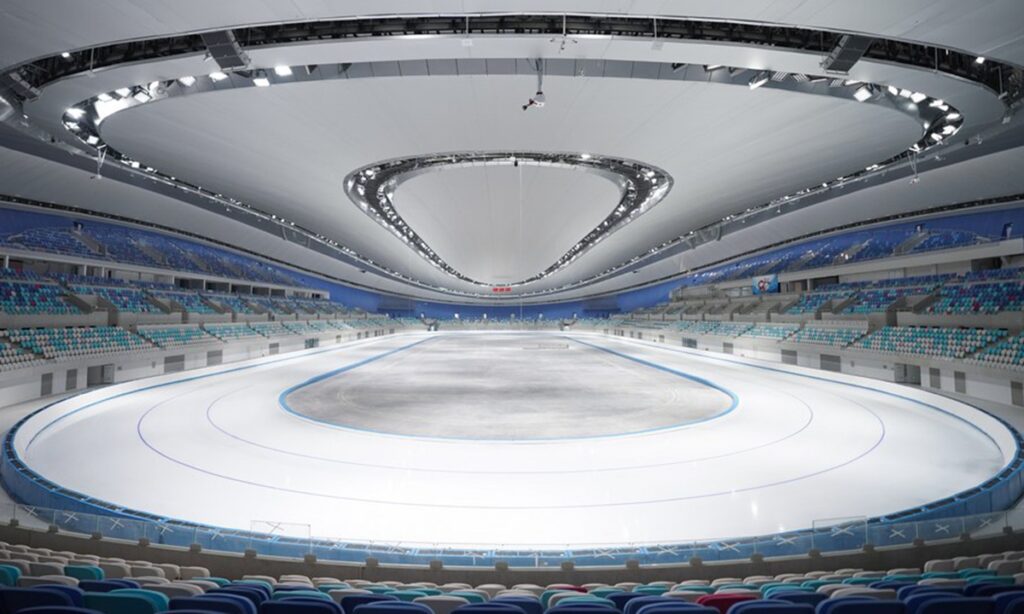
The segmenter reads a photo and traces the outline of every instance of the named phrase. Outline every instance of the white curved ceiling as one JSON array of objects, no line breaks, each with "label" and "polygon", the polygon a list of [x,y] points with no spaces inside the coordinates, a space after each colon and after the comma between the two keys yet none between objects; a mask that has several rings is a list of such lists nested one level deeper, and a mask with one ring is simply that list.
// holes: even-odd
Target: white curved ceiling
[{"label": "white curved ceiling", "polygon": [[[668,199],[558,273],[528,288],[538,291],[592,275],[703,224],[887,158],[919,138],[922,129],[905,115],[848,100],[710,83],[587,77],[548,77],[544,86],[551,104],[539,113],[518,111],[535,86],[530,76],[449,76],[358,79],[226,91],[168,99],[113,115],[102,125],[103,137],[117,148],[171,174],[299,222],[401,272],[431,284],[475,292],[479,289],[439,273],[348,202],[340,188],[342,178],[354,168],[389,158],[449,151],[482,150],[586,151],[634,159],[666,169],[677,182]],[[314,0],[271,1],[241,0],[182,0],[171,5],[155,0],[89,2],[10,0],[0,5],[0,66],[102,43],[252,24],[386,14],[450,14],[470,12],[567,12],[673,16],[771,23],[860,32],[947,46],[990,57],[1024,63],[1024,8],[1014,0],[966,4],[956,0],[869,0],[854,4],[837,0],[738,0],[734,2],[645,0],[355,0],[341,5]],[[566,222],[528,214],[522,229],[527,242],[481,241],[481,237],[509,237],[509,215],[480,216],[451,227],[425,214],[476,195],[491,180],[453,180],[443,187],[419,177],[397,204],[405,217],[424,213],[411,225],[462,272],[485,279],[546,266],[543,260],[580,238],[584,203],[594,198],[585,188],[571,198]],[[32,121],[52,130],[65,106],[118,85],[203,72],[201,57],[122,66],[56,81],[26,111]],[[905,84],[951,100],[967,99],[978,112],[965,114],[973,132],[999,116],[999,105],[984,88],[929,72],[863,61],[850,76],[882,83],[905,79]],[[445,57],[451,42],[394,41],[314,46],[331,61],[375,59],[384,46],[398,57]],[[616,39],[583,41],[573,49],[579,57],[670,62],[686,50]],[[767,49],[739,50],[705,45],[688,53],[701,54],[769,66],[784,59],[790,71],[813,71],[821,57]],[[479,41],[475,47],[459,47],[466,57],[563,56],[546,38],[529,41]],[[686,258],[672,258],[628,277],[552,297],[564,298],[613,289],[680,270]],[[3,192],[32,197],[55,190],[7,172]],[[271,46],[253,50],[252,57],[267,66],[297,50]],[[151,198],[142,189],[135,198],[103,206],[129,216]],[[493,189],[492,211],[508,207],[508,186]],[[65,204],[85,206],[87,190],[68,189]],[[425,298],[437,294],[374,278],[380,289],[398,286]],[[559,193],[554,182],[539,182],[537,202]],[[936,205],[910,195],[891,209]],[[249,236],[250,232],[217,232],[223,235]]]},{"label": "white curved ceiling", "polygon": [[592,173],[563,168],[542,167],[524,164],[518,167],[502,166],[461,167],[420,174],[400,184],[393,197],[396,210],[449,265],[471,278],[499,285],[513,283],[539,274],[569,250],[575,242],[596,226],[618,205],[622,191],[611,179]]},{"label": "white curved ceiling", "polygon": [[[357,168],[386,159],[451,151],[575,151],[629,158],[662,168],[675,178],[674,187],[662,203],[591,250],[570,267],[529,288],[542,288],[596,273],[654,245],[740,209],[858,169],[899,152],[921,136],[921,125],[899,112],[844,99],[713,83],[582,77],[550,77],[545,80],[547,107],[524,113],[519,107],[535,86],[532,78],[519,76],[436,76],[432,77],[393,77],[293,83],[267,88],[208,92],[168,99],[116,113],[101,124],[103,138],[115,148],[175,176],[228,195],[338,238],[342,243],[418,278],[469,291],[479,289],[444,275],[422,259],[351,204],[341,190],[344,177]],[[543,253],[540,241],[552,232],[545,217],[529,216],[524,222],[524,253]],[[554,243],[571,246],[583,236],[576,225],[559,226]],[[504,231],[500,224],[472,231],[489,235]],[[471,195],[474,185],[452,188]],[[470,246],[447,249],[453,254]]]}]

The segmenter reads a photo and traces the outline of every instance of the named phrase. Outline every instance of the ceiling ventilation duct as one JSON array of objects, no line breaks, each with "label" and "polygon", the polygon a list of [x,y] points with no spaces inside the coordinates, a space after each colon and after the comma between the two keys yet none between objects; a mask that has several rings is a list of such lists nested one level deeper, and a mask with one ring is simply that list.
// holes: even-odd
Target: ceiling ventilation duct
[{"label": "ceiling ventilation duct", "polygon": [[821,67],[828,72],[846,74],[867,52],[874,40],[870,37],[851,35],[843,35],[829,54],[821,63]]},{"label": "ceiling ventilation duct", "polygon": [[203,33],[200,35],[212,58],[222,70],[234,70],[246,67],[249,62],[249,58],[238,44],[233,32],[228,30]]}]

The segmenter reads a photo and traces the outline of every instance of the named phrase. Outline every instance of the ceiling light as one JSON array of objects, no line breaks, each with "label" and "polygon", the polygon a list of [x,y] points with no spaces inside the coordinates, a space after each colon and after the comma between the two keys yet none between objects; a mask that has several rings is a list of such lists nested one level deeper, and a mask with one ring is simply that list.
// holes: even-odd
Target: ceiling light
[{"label": "ceiling light", "polygon": [[954,121],[960,119],[961,115],[960,113],[956,112],[950,112],[945,116],[948,121]]},{"label": "ceiling light", "polygon": [[584,160],[587,160],[591,158],[591,154],[587,153],[584,153],[580,155],[580,158]]},{"label": "ceiling light", "polygon": [[79,108],[75,107],[71,107],[66,110],[66,114],[71,117],[75,119],[79,119],[85,115],[85,111]]},{"label": "ceiling light", "polygon": [[91,145],[95,145],[99,143],[99,138],[94,135],[90,135],[86,140],[87,144]]},{"label": "ceiling light", "polygon": [[117,94],[121,97],[124,98],[128,97],[131,93],[130,89],[126,87],[122,88],[118,88],[115,92]]},{"label": "ceiling light", "polygon": [[941,135],[937,133],[933,133],[929,136],[937,142],[941,141],[943,139],[942,135]]},{"label": "ceiling light", "polygon": [[986,60],[986,58],[982,56],[978,56],[975,60],[975,63],[979,65],[984,64]]},{"label": "ceiling light", "polygon": [[61,57],[65,59],[71,59],[71,54],[68,52],[63,52],[62,54],[61,52]]},{"label": "ceiling light", "polygon": [[140,103],[145,103],[151,100],[151,96],[147,92],[140,90],[132,97]]},{"label": "ceiling light", "polygon": [[280,65],[273,68],[276,75],[284,77],[292,75],[292,71],[290,67],[285,65]]},{"label": "ceiling light", "polygon": [[270,82],[268,78],[263,76],[253,78],[253,84],[257,87],[270,87]]},{"label": "ceiling light", "polygon": [[914,103],[919,103],[927,98],[926,94],[918,92],[914,92],[910,97]]},{"label": "ceiling light", "polygon": [[102,102],[109,102],[113,100],[113,97],[109,95],[111,94],[106,93],[102,93],[97,96],[98,100]]},{"label": "ceiling light", "polygon": [[195,84],[196,80],[195,76],[185,76],[178,79],[179,83],[180,83],[186,87],[190,87]]},{"label": "ceiling light", "polygon": [[714,64],[712,65],[705,65],[704,68],[705,72],[712,72],[719,69],[723,68],[723,65],[719,64]]},{"label": "ceiling light", "polygon": [[887,91],[892,95],[895,96],[899,94],[899,89],[891,85],[887,87]]},{"label": "ceiling light", "polygon": [[767,72],[762,71],[753,77],[748,83],[748,85],[751,90],[759,88],[763,85],[769,80],[769,76]]},{"label": "ceiling light", "polygon": [[957,131],[957,128],[951,125],[946,125],[942,130],[942,134],[946,135],[950,135]]},{"label": "ceiling light", "polygon": [[210,79],[215,82],[221,81],[228,78],[226,73],[220,71],[216,71],[209,74]]},{"label": "ceiling light", "polygon": [[899,95],[902,97],[906,98],[910,98],[911,97],[913,93],[911,90],[903,88],[905,89],[899,89]]},{"label": "ceiling light", "polygon": [[853,95],[856,100],[860,102],[864,102],[870,99],[873,95],[872,89],[867,86],[862,86],[855,91]]}]

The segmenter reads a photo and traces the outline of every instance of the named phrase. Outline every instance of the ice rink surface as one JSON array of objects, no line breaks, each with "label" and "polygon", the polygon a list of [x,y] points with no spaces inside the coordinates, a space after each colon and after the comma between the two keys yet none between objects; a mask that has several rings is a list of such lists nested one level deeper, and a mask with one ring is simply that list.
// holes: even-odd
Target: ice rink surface
[{"label": "ice rink surface", "polygon": [[19,431],[14,445],[27,466],[63,487],[130,508],[218,526],[251,529],[253,520],[309,524],[313,535],[364,541],[492,547],[596,546],[679,542],[766,534],[809,527],[818,520],[886,514],[935,501],[985,482],[1010,461],[1016,451],[1009,431],[986,414],[954,400],[894,384],[596,335],[525,333],[424,333],[393,336],[150,379],[93,391],[56,404],[32,417]]}]

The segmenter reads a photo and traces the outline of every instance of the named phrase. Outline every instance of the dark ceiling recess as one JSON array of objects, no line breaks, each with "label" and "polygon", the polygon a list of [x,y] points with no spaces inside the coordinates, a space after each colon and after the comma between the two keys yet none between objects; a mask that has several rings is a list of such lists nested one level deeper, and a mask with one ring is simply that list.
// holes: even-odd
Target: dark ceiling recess
[{"label": "dark ceiling recess", "polygon": [[828,72],[847,73],[867,52],[874,41],[871,37],[851,35],[844,35],[825,59],[821,63],[821,67]]},{"label": "dark ceiling recess", "polygon": [[[687,19],[598,16],[594,15],[514,15],[386,17],[307,22],[242,27],[214,33],[220,41],[230,34],[242,50],[262,46],[321,41],[429,34],[463,36],[490,35],[596,35],[664,41],[677,40],[708,41],[762,46],[811,52],[827,55],[839,49],[853,53],[866,37],[813,29],[758,24],[702,21]],[[25,86],[37,88],[62,77],[113,65],[207,51],[206,33],[122,42],[48,57],[6,69],[0,77],[0,90],[13,90],[19,100],[25,99]],[[921,67],[958,76],[985,85],[1004,96],[1004,102],[1010,103],[1020,95],[1021,68],[992,59],[983,63],[975,63],[975,56],[951,49],[898,40],[871,38],[861,51],[863,57]],[[15,74],[22,83],[22,88],[12,88]]]}]

